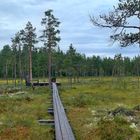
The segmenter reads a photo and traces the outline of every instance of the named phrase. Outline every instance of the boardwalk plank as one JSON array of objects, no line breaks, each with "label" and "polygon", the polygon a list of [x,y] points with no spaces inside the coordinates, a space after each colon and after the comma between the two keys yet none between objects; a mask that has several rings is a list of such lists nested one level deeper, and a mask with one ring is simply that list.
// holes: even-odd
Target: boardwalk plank
[{"label": "boardwalk plank", "polygon": [[58,93],[58,91],[57,87],[55,83],[52,83],[53,91],[53,100],[54,114],[55,128],[55,132],[56,140],[75,140],[75,138],[70,125],[66,115],[65,110],[62,103]]}]

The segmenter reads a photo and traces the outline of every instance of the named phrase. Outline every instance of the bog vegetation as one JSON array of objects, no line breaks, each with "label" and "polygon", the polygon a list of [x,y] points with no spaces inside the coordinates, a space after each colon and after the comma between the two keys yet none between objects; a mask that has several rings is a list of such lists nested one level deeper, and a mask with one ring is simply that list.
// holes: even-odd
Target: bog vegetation
[{"label": "bog vegetation", "polygon": [[[46,83],[48,77],[49,85],[52,77],[56,77],[62,84],[59,90],[61,98],[65,107],[67,108],[67,114],[77,140],[140,140],[140,81],[139,77],[140,73],[140,55],[133,58],[124,57],[120,54],[116,54],[114,58],[95,56],[88,57],[84,54],[81,54],[77,52],[73,44],[69,44],[69,48],[65,53],[61,50],[58,44],[60,40],[59,21],[53,14],[53,10],[47,10],[41,22],[44,28],[41,36],[36,34],[36,29],[31,22],[27,23],[24,29],[19,30],[11,40],[11,45],[5,45],[0,52],[0,132],[0,140],[50,140],[54,139],[54,129],[49,126],[41,126],[38,122],[39,119],[53,119],[47,112],[48,107],[51,107],[51,92],[49,87],[36,87],[33,91],[31,87],[25,87],[25,82],[33,83],[42,81]],[[116,32],[110,37],[115,41],[119,41],[120,45],[123,47],[140,43],[140,29],[139,25],[129,25],[130,18],[136,18],[136,20],[140,20],[140,0],[119,0],[117,7],[114,7],[114,11],[110,12],[109,15],[100,15],[101,22],[97,21],[94,16],[91,16],[91,20],[94,25],[101,27],[107,27],[115,30]],[[42,40],[43,45],[38,48],[36,44]],[[132,29],[136,29],[131,34]]]},{"label": "bog vegetation", "polygon": [[[67,110],[67,114],[77,140],[122,140],[126,139],[133,140],[140,140],[140,94],[138,82],[136,77],[125,77],[120,79],[111,77],[96,77],[80,77],[78,82],[73,81],[72,85],[69,84],[69,80],[66,78],[57,79],[63,84],[59,89],[59,92],[64,105]],[[47,87],[36,87],[34,91],[32,88],[27,88],[23,87],[22,91],[18,89],[13,92],[7,89],[1,93],[0,100],[0,139],[9,140],[14,140],[18,139],[25,140],[25,138],[31,140],[45,139],[52,140],[54,137],[54,131],[53,127],[49,126],[41,126],[38,122],[39,119],[52,119],[52,116],[47,113],[47,109],[51,106],[51,93]],[[20,135],[15,135],[18,133]]]},{"label": "bog vegetation", "polygon": [[77,139],[80,140],[123,140],[127,139],[132,140],[140,140],[140,103],[139,105],[140,99],[140,93],[136,78],[128,77],[124,77],[125,83],[124,87],[124,81],[116,81],[116,78],[107,77],[105,78],[96,77],[84,79],[80,78],[80,83],[74,84],[72,88],[66,88],[67,86],[65,85],[61,88],[60,93],[61,97],[64,102],[64,104],[68,110],[68,117],[69,117]]}]

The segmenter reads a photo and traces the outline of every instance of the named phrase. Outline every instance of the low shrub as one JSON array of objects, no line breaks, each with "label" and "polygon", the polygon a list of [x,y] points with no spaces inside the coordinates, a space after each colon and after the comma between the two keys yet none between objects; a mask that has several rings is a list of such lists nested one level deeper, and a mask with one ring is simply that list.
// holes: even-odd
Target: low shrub
[{"label": "low shrub", "polygon": [[115,117],[114,120],[105,120],[103,119],[99,121],[97,130],[99,131],[96,131],[96,135],[98,135],[99,136],[101,140],[128,140],[132,139],[132,138],[134,134],[135,133],[133,129],[129,127],[130,125],[126,120],[120,117]]},{"label": "low shrub", "polygon": [[74,98],[73,96],[71,100],[70,100],[73,106],[79,107],[83,107],[87,105],[91,104],[92,100],[93,99],[91,95],[87,95],[83,93],[81,93],[77,94]]}]

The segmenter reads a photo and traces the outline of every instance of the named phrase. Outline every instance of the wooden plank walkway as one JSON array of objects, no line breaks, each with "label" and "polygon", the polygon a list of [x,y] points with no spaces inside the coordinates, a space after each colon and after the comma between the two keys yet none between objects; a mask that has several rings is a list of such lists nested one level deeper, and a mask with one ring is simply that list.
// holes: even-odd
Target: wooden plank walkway
[{"label": "wooden plank walkway", "polygon": [[52,83],[53,93],[53,104],[54,114],[55,130],[55,134],[56,140],[75,140],[75,138],[70,125],[68,120],[63,106],[59,96],[57,87],[55,83]]}]

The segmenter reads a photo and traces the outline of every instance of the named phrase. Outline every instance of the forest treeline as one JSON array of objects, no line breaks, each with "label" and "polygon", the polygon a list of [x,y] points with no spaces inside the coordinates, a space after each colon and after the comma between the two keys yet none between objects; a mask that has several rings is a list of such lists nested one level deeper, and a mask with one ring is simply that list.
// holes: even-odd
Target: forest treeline
[{"label": "forest treeline", "polygon": [[[53,50],[52,61],[52,75],[53,77],[64,76],[77,78],[81,76],[126,76],[139,75],[140,67],[139,69],[140,56],[139,56],[132,58],[126,57],[122,57],[121,54],[115,55],[114,58],[106,57],[102,58],[98,56],[87,57],[83,54],[78,53],[71,43],[67,52],[63,52],[59,47],[56,47],[58,48]],[[23,80],[28,74],[29,68],[29,53],[28,48],[25,44],[21,50],[15,49],[6,44],[0,52],[0,78],[5,78],[3,79],[11,78],[15,78],[15,72],[16,74],[17,78],[20,78],[20,72]],[[48,51],[45,47],[35,48],[35,46],[32,50],[32,68],[33,78],[44,78],[48,76]],[[19,65],[21,62],[21,66]],[[16,71],[15,71],[15,67],[16,67]]]}]

